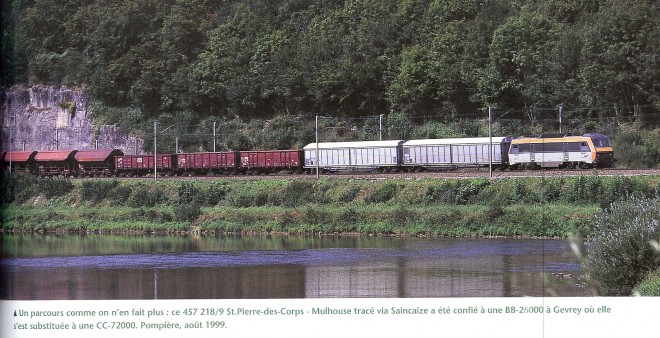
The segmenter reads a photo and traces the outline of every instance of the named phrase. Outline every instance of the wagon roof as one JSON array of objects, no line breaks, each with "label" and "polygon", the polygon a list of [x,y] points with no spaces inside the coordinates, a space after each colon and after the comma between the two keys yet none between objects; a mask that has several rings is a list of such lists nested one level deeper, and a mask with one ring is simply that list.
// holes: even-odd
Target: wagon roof
[{"label": "wagon roof", "polygon": [[236,152],[234,151],[223,151],[219,152],[188,152],[176,153],[177,156],[184,155],[195,155],[214,154],[231,154]]},{"label": "wagon roof", "polygon": [[[458,138],[436,139],[431,139],[413,140],[407,141],[402,145],[407,146],[432,145],[441,145],[464,144],[486,144],[490,143],[490,137],[478,137],[476,138]],[[495,136],[491,138],[493,143],[502,143],[505,137],[495,137]]]},{"label": "wagon roof", "polygon": [[[345,142],[322,142],[318,143],[318,147],[322,149],[328,149],[351,148],[367,148],[390,147],[396,147],[404,141],[402,140],[390,140],[386,141],[367,141]],[[316,143],[311,143],[304,147],[304,149],[316,149]]]},{"label": "wagon roof", "polygon": [[555,138],[543,137],[537,137],[523,136],[516,138],[512,140],[512,144],[536,143],[536,144],[543,143],[569,142],[580,142],[585,140],[585,136],[577,135],[573,135],[571,136],[568,135],[560,137]]},{"label": "wagon roof", "polygon": [[[240,151],[241,154],[246,153],[293,153],[301,151],[298,149],[292,149],[290,150],[248,150]],[[322,144],[324,143],[319,143]]]},{"label": "wagon roof", "polygon": [[522,135],[513,139],[546,139],[571,138],[588,137],[595,138],[608,138],[607,135],[596,133],[587,133],[580,135],[581,134],[565,133],[552,133],[548,134],[542,134],[526,135]]},{"label": "wagon roof", "polygon": [[3,157],[3,161],[8,163],[11,159],[12,162],[26,162],[30,160],[34,155],[37,151],[16,151],[12,152],[5,152]]},{"label": "wagon roof", "polygon": [[101,162],[106,161],[110,159],[115,156],[119,156],[124,155],[122,151],[118,149],[99,149],[97,150],[79,150],[75,155],[75,159],[80,162]]},{"label": "wagon roof", "polygon": [[35,160],[44,162],[45,161],[65,161],[73,157],[73,155],[78,151],[74,150],[54,150],[52,151],[38,151],[35,157]]},{"label": "wagon roof", "polygon": [[[151,154],[141,154],[137,155],[131,154],[123,154],[119,155],[116,155],[126,159],[133,158],[145,158],[152,157],[155,155]],[[177,156],[179,154],[158,154],[157,157],[160,158],[169,158]]]}]

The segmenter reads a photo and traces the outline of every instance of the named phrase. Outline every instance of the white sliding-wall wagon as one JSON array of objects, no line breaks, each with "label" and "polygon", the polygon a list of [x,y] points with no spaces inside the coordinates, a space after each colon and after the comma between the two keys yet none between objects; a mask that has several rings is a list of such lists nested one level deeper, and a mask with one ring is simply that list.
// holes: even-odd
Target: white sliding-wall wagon
[{"label": "white sliding-wall wagon", "polygon": [[388,141],[369,141],[347,142],[337,142],[317,143],[311,143],[304,147],[306,169],[313,169],[317,168],[328,171],[382,168],[386,170],[389,168],[395,168],[399,166],[401,155],[401,144],[405,141],[399,140],[392,140]]}]

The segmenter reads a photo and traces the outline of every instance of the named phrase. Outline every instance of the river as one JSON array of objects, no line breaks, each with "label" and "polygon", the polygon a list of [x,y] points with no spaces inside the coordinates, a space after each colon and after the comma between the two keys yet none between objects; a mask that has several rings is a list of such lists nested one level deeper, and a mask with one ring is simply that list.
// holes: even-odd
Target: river
[{"label": "river", "polygon": [[256,237],[200,236],[29,235],[2,234],[3,266],[2,300],[34,300],[189,299],[354,298],[376,297],[383,298],[563,296],[593,296],[593,290],[585,284],[581,266],[571,250],[568,241],[555,240],[411,238],[355,237],[305,237],[271,236]]}]

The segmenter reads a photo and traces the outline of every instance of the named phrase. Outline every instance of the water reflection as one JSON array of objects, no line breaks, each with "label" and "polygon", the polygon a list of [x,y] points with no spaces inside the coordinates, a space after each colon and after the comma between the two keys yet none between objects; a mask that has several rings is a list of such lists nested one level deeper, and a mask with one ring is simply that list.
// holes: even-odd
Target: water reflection
[{"label": "water reflection", "polygon": [[[282,237],[175,237],[67,236],[57,237],[3,235],[5,280],[2,298],[19,300],[80,299],[231,299],[359,297],[459,297],[520,296],[588,296],[592,293],[576,279],[581,269],[565,241],[386,238],[351,237],[347,238]],[[562,279],[549,277],[552,272],[570,274],[576,277]]]}]

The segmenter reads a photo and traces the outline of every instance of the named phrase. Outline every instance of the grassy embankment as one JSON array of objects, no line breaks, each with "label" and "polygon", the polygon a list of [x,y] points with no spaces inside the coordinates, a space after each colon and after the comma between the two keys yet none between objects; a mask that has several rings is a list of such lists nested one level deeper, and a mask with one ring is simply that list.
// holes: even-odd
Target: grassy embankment
[{"label": "grassy embankment", "polygon": [[14,175],[13,180],[4,184],[3,231],[34,232],[164,233],[325,234],[360,234],[406,236],[527,236],[567,237],[571,235],[588,236],[593,234],[594,216],[604,207],[629,195],[654,196],[660,189],[660,177],[612,177],[584,176],[568,178],[511,178],[494,180],[480,179],[441,179],[368,181],[334,177],[319,179],[275,179],[251,181],[224,179],[185,182],[168,180],[159,181],[73,180],[52,180]]}]

